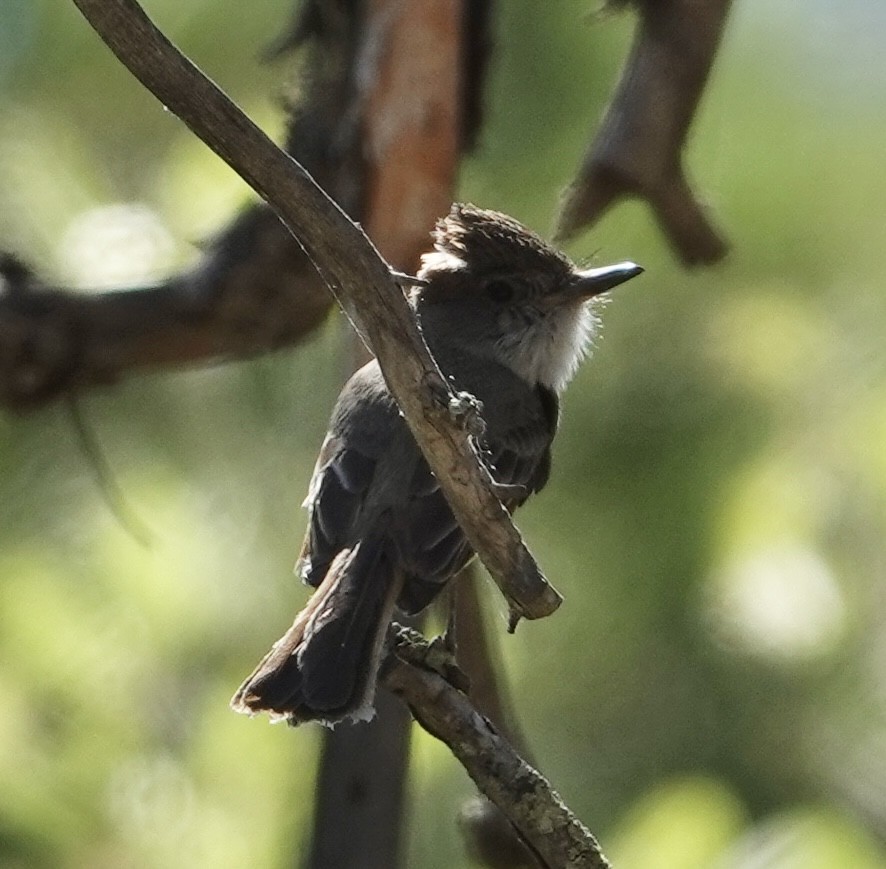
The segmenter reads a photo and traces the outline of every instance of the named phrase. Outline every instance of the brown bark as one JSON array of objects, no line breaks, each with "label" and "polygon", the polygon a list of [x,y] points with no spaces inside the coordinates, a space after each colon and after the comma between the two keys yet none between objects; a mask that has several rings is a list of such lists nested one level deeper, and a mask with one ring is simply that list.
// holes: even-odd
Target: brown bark
[{"label": "brown bark", "polygon": [[376,76],[366,102],[364,124],[367,158],[366,229],[389,262],[398,270],[416,271],[420,254],[428,248],[430,233],[438,217],[446,213],[453,199],[461,135],[460,102],[463,0],[415,0],[407,4],[390,0],[371,0],[372,34],[368,49]]},{"label": "brown bark", "polygon": [[220,358],[243,358],[295,343],[310,333],[326,317],[331,298],[314,270],[275,215],[266,207],[254,207],[245,212],[216,240],[195,268],[157,286],[94,294],[75,293],[45,286],[31,273],[14,274],[0,266],[8,291],[0,295],[0,404],[23,412],[84,388],[113,383],[129,372],[157,370]]},{"label": "brown bark", "polygon": [[[362,83],[359,107],[361,139],[366,143],[362,223],[384,257],[398,270],[415,271],[437,217],[447,211],[452,200],[461,142],[460,94],[462,45],[462,0],[420,0],[407,4],[394,0],[369,0],[358,54],[362,59],[359,75]],[[367,725],[340,726],[325,736],[320,766],[311,853],[307,865],[311,869],[358,866],[368,869],[392,869],[403,864],[404,813],[411,720],[408,709],[381,687],[376,698],[376,718]],[[365,361],[366,350],[356,340],[352,353],[356,365]],[[346,825],[348,836],[340,835]]]}]

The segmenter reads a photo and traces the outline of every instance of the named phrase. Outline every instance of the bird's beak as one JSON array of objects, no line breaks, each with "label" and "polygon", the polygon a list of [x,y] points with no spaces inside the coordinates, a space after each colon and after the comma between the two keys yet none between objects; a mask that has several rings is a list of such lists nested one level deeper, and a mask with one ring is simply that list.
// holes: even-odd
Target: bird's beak
[{"label": "bird's beak", "polygon": [[598,296],[639,275],[644,271],[642,267],[632,262],[624,262],[613,265],[576,272],[566,289],[566,295],[573,298],[583,300]]}]

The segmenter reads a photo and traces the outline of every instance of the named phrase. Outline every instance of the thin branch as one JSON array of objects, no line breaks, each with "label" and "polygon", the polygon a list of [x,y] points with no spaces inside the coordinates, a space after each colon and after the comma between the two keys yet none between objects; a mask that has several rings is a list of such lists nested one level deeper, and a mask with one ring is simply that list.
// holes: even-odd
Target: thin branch
[{"label": "thin branch", "polygon": [[639,0],[641,21],[635,42],[614,95],[577,176],[565,194],[558,222],[558,236],[563,240],[594,224],[606,210],[622,199],[636,197],[647,201],[674,250],[686,265],[708,264],[718,261],[728,252],[728,243],[716,227],[687,180],[683,164],[683,150],[686,137],[718,49],[732,0]]},{"label": "thin branch", "polygon": [[147,88],[265,199],[299,241],[346,311],[355,321],[359,312],[360,327],[378,357],[387,381],[411,429],[438,479],[459,523],[508,601],[514,624],[521,617],[536,618],[551,614],[563,600],[545,579],[491,487],[487,472],[481,467],[468,434],[452,424],[449,402],[454,398],[421,339],[414,320],[390,271],[365,235],[296,162],[282,151],[158,31],[134,0],[75,0],[76,5],[114,53]]},{"label": "thin branch", "polygon": [[434,648],[418,640],[408,631],[397,635],[382,676],[383,683],[406,702],[419,724],[432,735],[444,742],[462,764],[482,793],[501,809],[543,867],[562,869],[606,869],[610,866],[593,835],[572,813],[542,775],[527,763],[473,706],[466,695],[428,666],[429,653],[433,656]]},{"label": "thin branch", "polygon": [[[480,577],[473,565],[469,565],[458,578],[454,590],[455,621],[457,638],[456,655],[458,665],[470,681],[468,695],[475,708],[516,751],[531,764],[535,762],[521,728],[493,649],[489,626],[484,615],[478,587]],[[538,865],[533,855],[522,841],[502,811],[485,797],[474,795],[460,808],[458,818],[460,831],[465,841],[468,852],[476,862],[491,869],[521,869]]]}]

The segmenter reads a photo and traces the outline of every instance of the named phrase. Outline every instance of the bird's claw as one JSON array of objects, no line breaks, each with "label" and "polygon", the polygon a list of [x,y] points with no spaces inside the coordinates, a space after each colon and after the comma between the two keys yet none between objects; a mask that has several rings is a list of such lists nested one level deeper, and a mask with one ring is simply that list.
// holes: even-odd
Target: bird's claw
[{"label": "bird's claw", "polygon": [[455,423],[472,437],[478,440],[482,438],[486,431],[486,424],[482,416],[483,408],[483,403],[472,394],[465,391],[460,391],[451,395],[448,402],[448,409],[450,416]]}]

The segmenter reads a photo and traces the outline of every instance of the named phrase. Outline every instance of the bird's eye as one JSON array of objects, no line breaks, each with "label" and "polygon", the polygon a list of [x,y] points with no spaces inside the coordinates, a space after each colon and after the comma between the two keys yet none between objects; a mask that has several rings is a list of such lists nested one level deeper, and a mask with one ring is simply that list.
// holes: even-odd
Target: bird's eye
[{"label": "bird's eye", "polygon": [[505,303],[511,300],[514,296],[514,288],[508,281],[500,279],[492,279],[485,284],[485,291],[490,300],[497,303]]}]

